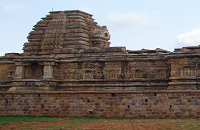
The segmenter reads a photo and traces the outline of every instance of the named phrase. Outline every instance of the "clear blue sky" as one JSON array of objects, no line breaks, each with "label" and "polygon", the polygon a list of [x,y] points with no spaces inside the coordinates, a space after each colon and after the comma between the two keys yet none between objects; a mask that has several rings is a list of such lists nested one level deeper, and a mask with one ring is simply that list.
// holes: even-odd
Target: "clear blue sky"
[{"label": "clear blue sky", "polygon": [[45,17],[52,8],[54,11],[61,10],[73,10],[78,9],[93,14],[93,17],[101,26],[106,25],[111,35],[111,46],[125,46],[129,50],[152,49],[160,48],[172,51],[177,47],[188,46],[196,46],[200,44],[200,0],[121,0],[97,0],[99,1],[91,0],[34,0],[30,1],[26,0],[0,0],[0,14],[1,18],[0,23],[0,56],[7,52],[22,52],[23,45],[27,40],[28,33],[31,31],[33,26],[39,21],[41,17]]}]

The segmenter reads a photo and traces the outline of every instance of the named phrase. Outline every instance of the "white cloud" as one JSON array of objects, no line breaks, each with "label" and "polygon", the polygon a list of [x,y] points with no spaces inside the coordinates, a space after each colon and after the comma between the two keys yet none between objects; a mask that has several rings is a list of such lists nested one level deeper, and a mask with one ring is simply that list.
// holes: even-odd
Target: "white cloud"
[{"label": "white cloud", "polygon": [[200,45],[200,29],[196,29],[192,30],[191,32],[189,32],[182,34],[176,36],[176,37],[178,44],[182,44],[188,46],[196,45]]},{"label": "white cloud", "polygon": [[137,27],[144,28],[153,26],[158,24],[159,23],[159,19],[155,17],[151,17],[151,16],[145,13],[134,12],[128,13],[116,12],[114,12],[107,15],[107,23],[109,27],[109,28],[117,30],[128,29],[128,28]]},{"label": "white cloud", "polygon": [[29,8],[28,6],[23,6],[25,5],[18,3],[20,4],[11,3],[10,4],[4,5],[3,8],[4,11],[7,12],[13,13],[15,10],[23,10]]},{"label": "white cloud", "polygon": [[89,8],[85,6],[83,6],[80,8],[77,9],[88,13],[92,11],[94,9]]}]

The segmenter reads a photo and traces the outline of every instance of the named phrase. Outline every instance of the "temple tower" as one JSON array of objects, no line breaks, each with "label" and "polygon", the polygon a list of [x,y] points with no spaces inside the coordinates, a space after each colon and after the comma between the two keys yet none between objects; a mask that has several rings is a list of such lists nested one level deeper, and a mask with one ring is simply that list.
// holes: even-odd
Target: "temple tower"
[{"label": "temple tower", "polygon": [[100,26],[95,22],[94,21],[91,14],[86,13],[79,10],[72,10],[70,11],[54,11],[50,12],[50,15],[48,15],[37,23],[29,34],[28,39],[29,42],[25,43],[24,46],[23,51],[24,49],[24,55],[44,55],[53,54],[58,52],[67,51],[73,53],[77,53],[85,48],[94,47],[102,48],[107,47],[111,44],[107,41],[111,38],[109,34],[106,26]]}]

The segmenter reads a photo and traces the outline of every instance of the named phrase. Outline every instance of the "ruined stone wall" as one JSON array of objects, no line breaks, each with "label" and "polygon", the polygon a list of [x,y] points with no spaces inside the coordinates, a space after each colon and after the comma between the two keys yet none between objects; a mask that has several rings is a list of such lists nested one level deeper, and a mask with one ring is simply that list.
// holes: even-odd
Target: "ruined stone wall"
[{"label": "ruined stone wall", "polygon": [[7,62],[0,64],[0,79],[2,80],[6,80],[13,76],[15,71],[15,65],[12,63],[5,63]]},{"label": "ruined stone wall", "polygon": [[1,57],[0,58],[0,91],[7,91],[11,86],[12,88],[12,81],[15,74],[16,67],[14,61],[16,59],[20,56],[22,55],[15,53],[9,53],[5,54],[5,56]]},{"label": "ruined stone wall", "polygon": [[138,117],[155,118],[159,117],[164,118],[170,117],[171,118],[199,117],[200,117],[200,91],[196,90],[184,91],[173,90],[174,91],[126,91],[122,92],[118,91],[102,92],[97,91],[95,92],[90,92],[84,91],[80,92],[16,92],[0,92],[0,115],[10,115],[14,116],[18,115],[23,116],[54,116],[77,117],[83,117],[87,116],[98,117],[120,117],[127,118]]}]

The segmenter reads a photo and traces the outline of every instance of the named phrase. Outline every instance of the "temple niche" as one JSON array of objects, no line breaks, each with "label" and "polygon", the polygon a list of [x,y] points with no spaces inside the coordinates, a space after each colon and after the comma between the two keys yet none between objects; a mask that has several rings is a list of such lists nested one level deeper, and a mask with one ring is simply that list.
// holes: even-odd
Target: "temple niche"
[{"label": "temple niche", "polygon": [[42,65],[37,64],[39,63],[32,63],[28,66],[25,66],[25,75],[24,73],[25,77],[23,78],[28,79],[42,79],[43,77],[44,66]]},{"label": "temple niche", "polygon": [[154,50],[143,49],[141,50],[127,50],[126,47],[110,47],[110,35],[106,26],[101,26],[96,22],[94,20],[92,15],[79,10],[69,10],[67,11],[53,11],[38,21],[28,36],[28,42],[24,43],[24,53],[19,54],[15,53],[8,53],[4,56],[0,57],[0,90],[3,91],[107,91],[111,90],[118,91],[139,91],[162,90],[200,89],[200,46],[186,47],[176,49],[172,52],[158,48]]}]

